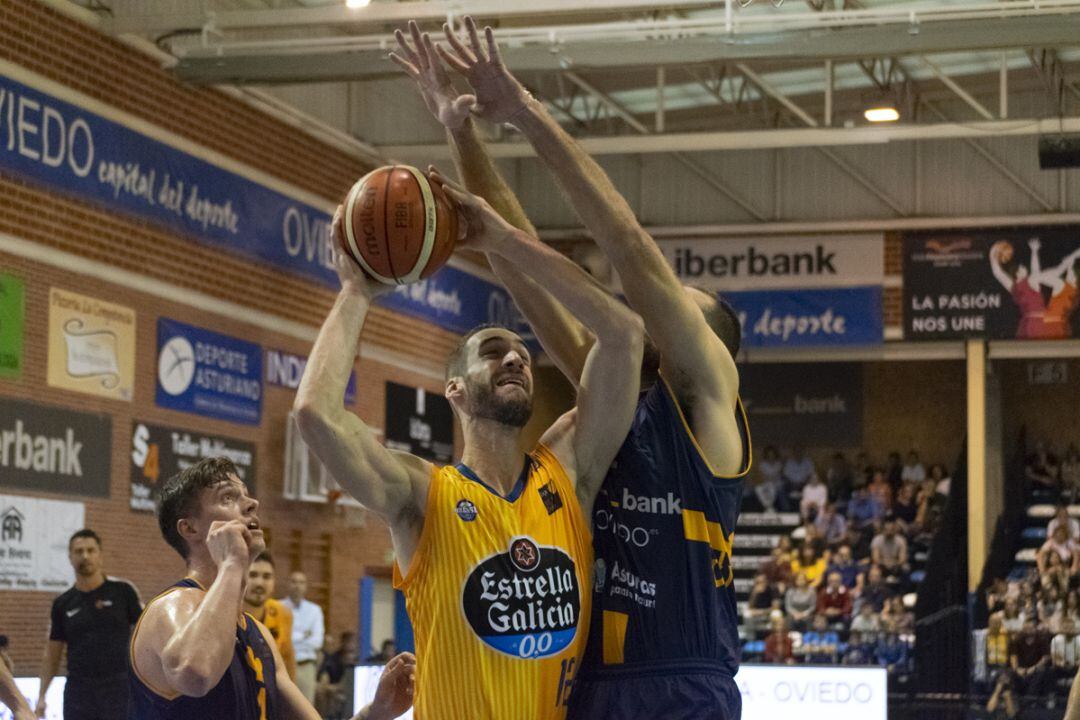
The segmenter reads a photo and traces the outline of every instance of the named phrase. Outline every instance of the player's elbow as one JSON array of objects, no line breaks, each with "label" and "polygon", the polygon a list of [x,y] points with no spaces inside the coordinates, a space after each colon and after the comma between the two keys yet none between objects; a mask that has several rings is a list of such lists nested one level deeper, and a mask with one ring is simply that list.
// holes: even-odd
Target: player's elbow
[{"label": "player's elbow", "polygon": [[305,442],[311,445],[315,439],[325,433],[330,424],[329,416],[326,410],[318,403],[312,399],[297,397],[293,407],[293,414],[299,431]]},{"label": "player's elbow", "polygon": [[210,658],[206,654],[170,657],[167,653],[162,656],[162,665],[170,686],[184,696],[197,697],[205,697],[221,680],[226,668],[215,667],[209,662]]},{"label": "player's elbow", "polygon": [[630,354],[639,354],[643,351],[645,333],[643,320],[639,316],[621,305],[613,311],[605,326],[597,329],[597,340],[603,344],[607,350],[616,350]]}]

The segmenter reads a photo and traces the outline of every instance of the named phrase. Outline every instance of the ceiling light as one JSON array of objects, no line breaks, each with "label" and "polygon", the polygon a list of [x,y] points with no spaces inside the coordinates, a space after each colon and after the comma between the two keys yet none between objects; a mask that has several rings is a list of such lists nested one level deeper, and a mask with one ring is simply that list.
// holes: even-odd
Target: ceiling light
[{"label": "ceiling light", "polygon": [[883,122],[893,122],[899,119],[899,113],[895,107],[889,105],[885,106],[880,106],[869,108],[864,112],[864,116],[868,121],[876,123]]},{"label": "ceiling light", "polygon": [[346,0],[346,6],[353,9],[365,7],[369,5],[371,0]]}]

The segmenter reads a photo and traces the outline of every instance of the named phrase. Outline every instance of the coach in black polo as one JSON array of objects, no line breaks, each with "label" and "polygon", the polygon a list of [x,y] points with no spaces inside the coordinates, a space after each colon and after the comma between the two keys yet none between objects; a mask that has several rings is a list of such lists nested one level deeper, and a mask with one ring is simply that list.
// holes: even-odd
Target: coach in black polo
[{"label": "coach in black polo", "polygon": [[143,609],[136,589],[127,581],[108,577],[104,574],[100,537],[89,528],[74,533],[69,542],[69,559],[77,575],[74,586],[56,598],[52,604],[50,633],[41,675],[40,693],[36,710],[39,717],[44,717],[46,691],[58,671],[63,650],[66,644],[68,676],[64,692],[64,720],[125,720],[128,712],[128,646],[132,629]]}]

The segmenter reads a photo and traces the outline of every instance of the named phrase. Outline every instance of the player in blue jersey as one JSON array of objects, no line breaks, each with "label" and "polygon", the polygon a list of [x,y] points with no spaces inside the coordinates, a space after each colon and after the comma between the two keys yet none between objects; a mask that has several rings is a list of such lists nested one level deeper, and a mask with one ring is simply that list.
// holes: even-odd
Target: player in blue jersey
[{"label": "player in blue jersey", "polygon": [[[449,50],[432,42],[411,23],[412,44],[400,33],[394,59],[419,86],[429,109],[447,128],[459,171],[470,190],[486,198],[509,222],[531,231],[527,218],[486,153],[470,116],[517,126],[555,176],[580,217],[618,273],[629,305],[641,315],[654,348],[643,365],[642,394],[633,426],[608,475],[593,511],[595,552],[593,619],[583,667],[576,672],[570,718],[735,719],[741,716],[741,698],[733,679],[739,660],[738,620],[731,564],[731,544],[751,452],[745,417],[738,400],[738,377],[733,359],[742,336],[737,317],[729,306],[706,292],[684,287],[604,172],[524,89],[503,65],[490,27],[483,42],[470,18],[466,18],[468,40],[460,40],[447,29]],[[494,269],[533,326],[555,363],[573,381],[579,378],[590,341],[587,333],[509,265],[490,257]],[[474,94],[458,93],[438,56],[467,79]]]},{"label": "player in blue jersey", "polygon": [[[320,716],[289,677],[281,656],[267,628],[241,609],[249,565],[266,548],[257,513],[258,501],[250,497],[233,464],[227,458],[209,458],[170,478],[162,488],[158,511],[159,525],[167,542],[186,560],[187,575],[149,603],[138,621],[131,642],[132,717],[136,720],[317,720]],[[416,659],[405,653],[388,663],[374,702],[355,717],[370,720],[391,720],[411,707]]]}]

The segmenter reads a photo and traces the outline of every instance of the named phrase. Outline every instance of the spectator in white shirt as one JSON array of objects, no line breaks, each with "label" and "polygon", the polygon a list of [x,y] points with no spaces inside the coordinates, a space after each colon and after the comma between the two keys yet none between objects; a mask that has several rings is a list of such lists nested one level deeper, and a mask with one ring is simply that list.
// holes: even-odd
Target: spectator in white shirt
[{"label": "spectator in white shirt", "polygon": [[1068,536],[1068,529],[1066,525],[1058,525],[1052,534],[1041,547],[1036,557],[1038,570],[1042,574],[1048,571],[1049,562],[1047,558],[1049,553],[1057,553],[1062,561],[1069,569],[1069,574],[1074,575],[1080,572],[1080,544]]},{"label": "spectator in white shirt", "polygon": [[1062,620],[1059,633],[1051,639],[1051,659],[1055,667],[1065,669],[1075,669],[1080,663],[1080,638],[1077,634],[1077,629],[1074,621],[1067,617]]},{"label": "spectator in white shirt", "polygon": [[797,495],[816,473],[814,463],[802,447],[796,447],[786,460],[783,467],[784,493]]},{"label": "spectator in white shirt", "polygon": [[918,483],[922,482],[926,477],[926,472],[924,467],[920,460],[917,452],[913,450],[908,453],[906,463],[901,472],[901,481],[910,481]]},{"label": "spectator in white shirt", "polygon": [[860,608],[858,613],[851,623],[851,631],[863,634],[872,633],[876,633],[880,631],[880,621],[879,617],[875,612],[875,608],[869,603],[863,603]]},{"label": "spectator in white shirt", "polygon": [[803,489],[800,510],[802,517],[807,520],[814,520],[819,516],[828,500],[828,488],[816,473],[811,476],[809,481]]},{"label": "spectator in white shirt", "polygon": [[1068,533],[1068,537],[1073,540],[1080,540],[1080,523],[1075,519],[1069,517],[1068,507],[1062,503],[1058,507],[1055,515],[1048,524],[1046,532],[1048,538],[1053,536],[1055,528],[1062,523],[1067,527]]},{"label": "spectator in white shirt", "polygon": [[324,618],[322,610],[318,605],[303,598],[307,590],[307,579],[303,572],[292,572],[289,578],[289,595],[283,602],[291,609],[293,616],[292,640],[295,652],[297,669],[296,684],[307,699],[314,704],[317,686],[318,654],[324,643]]}]

